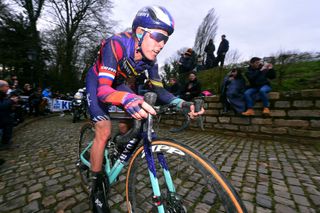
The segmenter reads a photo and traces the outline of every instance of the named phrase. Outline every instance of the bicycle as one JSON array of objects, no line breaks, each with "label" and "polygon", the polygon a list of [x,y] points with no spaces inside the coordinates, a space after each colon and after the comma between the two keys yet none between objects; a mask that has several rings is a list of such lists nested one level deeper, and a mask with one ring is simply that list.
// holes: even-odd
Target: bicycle
[{"label": "bicycle", "polygon": [[[126,165],[128,165],[126,176],[126,200],[128,212],[158,212],[162,213],[167,212],[217,212],[247,212],[244,205],[234,189],[229,182],[209,160],[197,151],[183,144],[172,139],[162,139],[158,138],[152,128],[153,124],[153,116],[149,115],[147,119],[140,121],[134,120],[134,125],[124,136],[116,136],[112,140],[108,141],[105,151],[105,157],[103,165],[103,170],[110,186],[118,180],[119,175]],[[90,149],[94,135],[93,124],[86,124],[81,130],[79,145],[79,157],[78,166],[83,185],[88,189],[90,185]],[[174,106],[167,105],[165,106],[155,107],[158,115],[169,111],[176,110]],[[154,103],[156,98],[154,93],[147,93],[144,100],[150,104]],[[106,186],[105,196],[107,196],[107,190],[108,186]],[[120,119],[124,119],[124,117],[116,117]]]}]

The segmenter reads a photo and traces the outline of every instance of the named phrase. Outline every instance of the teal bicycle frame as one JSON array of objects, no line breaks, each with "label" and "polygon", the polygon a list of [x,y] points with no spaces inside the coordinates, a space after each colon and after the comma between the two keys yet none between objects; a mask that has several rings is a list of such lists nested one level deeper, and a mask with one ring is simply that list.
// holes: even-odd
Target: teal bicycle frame
[{"label": "teal bicycle frame", "polygon": [[[139,142],[143,140],[144,151],[144,155],[147,161],[148,167],[148,171],[150,179],[153,192],[153,197],[154,203],[157,207],[159,213],[165,213],[164,207],[161,201],[161,194],[158,180],[156,171],[155,162],[152,153],[151,141],[156,138],[156,135],[151,131],[152,127],[152,117],[150,114],[147,119],[144,123],[144,130],[139,134],[137,138],[133,138],[127,143],[125,148],[120,155],[120,156],[111,168],[111,161],[109,158],[109,154],[106,148],[104,152],[105,164],[105,173],[108,178],[110,185],[116,182],[117,178],[121,172],[123,168],[127,165],[132,155],[138,146]],[[172,193],[176,192],[170,173],[169,169],[164,156],[162,153],[157,153],[157,157],[163,170],[163,172],[168,190]],[[90,162],[85,158],[85,154],[92,146],[93,142],[90,142],[80,155],[80,159],[83,164],[90,168],[91,166]],[[159,147],[154,147],[155,150]]]}]

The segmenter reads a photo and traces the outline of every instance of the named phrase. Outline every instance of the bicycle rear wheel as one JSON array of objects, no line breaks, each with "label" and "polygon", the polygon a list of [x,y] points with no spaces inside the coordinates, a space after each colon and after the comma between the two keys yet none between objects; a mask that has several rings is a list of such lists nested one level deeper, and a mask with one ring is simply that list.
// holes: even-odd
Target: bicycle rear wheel
[{"label": "bicycle rear wheel", "polygon": [[[165,212],[197,212],[201,213],[206,212],[247,212],[244,205],[235,191],[229,182],[208,159],[195,150],[181,143],[169,140],[157,140],[152,142],[153,156],[156,162],[157,172],[161,193],[161,201],[165,208]],[[157,212],[157,208],[154,207],[152,197],[153,193],[149,178],[147,164],[144,155],[143,147],[140,147],[133,155],[128,167],[126,183],[126,195],[128,212]],[[176,193],[169,192],[162,170],[159,165],[159,161],[157,157],[157,153],[163,153],[175,186]]]},{"label": "bicycle rear wheel", "polygon": [[[90,168],[81,162],[80,157],[81,153],[87,148],[89,144],[93,141],[94,137],[94,125],[91,123],[87,123],[82,126],[82,127],[80,131],[80,137],[78,151],[78,165],[77,165],[80,175],[83,188],[85,189],[88,194],[90,189],[89,187],[91,186],[90,179],[91,181],[90,174],[91,176]],[[84,153],[85,160],[90,161],[90,149]]]}]

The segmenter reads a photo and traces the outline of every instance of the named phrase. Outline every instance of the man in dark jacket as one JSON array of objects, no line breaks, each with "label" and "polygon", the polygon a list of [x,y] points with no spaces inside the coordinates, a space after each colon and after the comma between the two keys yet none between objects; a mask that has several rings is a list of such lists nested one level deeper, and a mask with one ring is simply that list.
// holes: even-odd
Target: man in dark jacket
[{"label": "man in dark jacket", "polygon": [[222,68],[224,64],[225,56],[226,54],[229,49],[229,41],[227,40],[225,35],[222,35],[221,38],[222,39],[218,48],[217,55],[216,65],[218,65],[220,61],[220,65]]},{"label": "man in dark jacket", "polygon": [[270,115],[268,94],[271,90],[270,80],[275,78],[276,74],[272,64],[268,63],[263,64],[261,60],[261,58],[255,57],[253,57],[250,61],[250,65],[246,73],[246,76],[250,84],[250,88],[245,91],[245,98],[247,107],[247,111],[242,113],[242,114],[246,116],[250,116],[255,114],[253,110],[254,101],[253,97],[257,94],[259,94],[259,96],[263,103],[263,114],[268,115],[269,113]]},{"label": "man in dark jacket", "polygon": [[3,133],[2,132],[2,137],[0,149],[7,149],[11,147],[12,143],[11,138],[12,138],[12,134],[14,123],[12,115],[12,110],[13,104],[17,102],[18,101],[17,97],[13,98],[8,98],[7,93],[9,86],[8,82],[4,81],[5,80],[0,80],[0,129],[2,129]]},{"label": "man in dark jacket", "polygon": [[37,116],[38,116],[42,113],[44,112],[41,109],[42,98],[42,94],[41,90],[42,91],[41,87],[38,87],[37,90],[36,90],[31,94],[29,98],[30,104],[30,113],[32,114],[34,110],[34,115]]}]

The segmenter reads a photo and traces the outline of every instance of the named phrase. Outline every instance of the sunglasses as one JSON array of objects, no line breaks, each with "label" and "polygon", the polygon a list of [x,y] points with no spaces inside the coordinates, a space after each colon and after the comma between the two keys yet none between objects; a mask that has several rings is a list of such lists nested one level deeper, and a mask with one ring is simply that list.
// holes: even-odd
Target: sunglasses
[{"label": "sunglasses", "polygon": [[151,38],[156,41],[159,42],[164,41],[165,44],[168,41],[169,37],[170,36],[167,36],[159,32],[149,30],[148,28],[141,28],[143,31],[144,29],[144,31],[149,33]]}]

